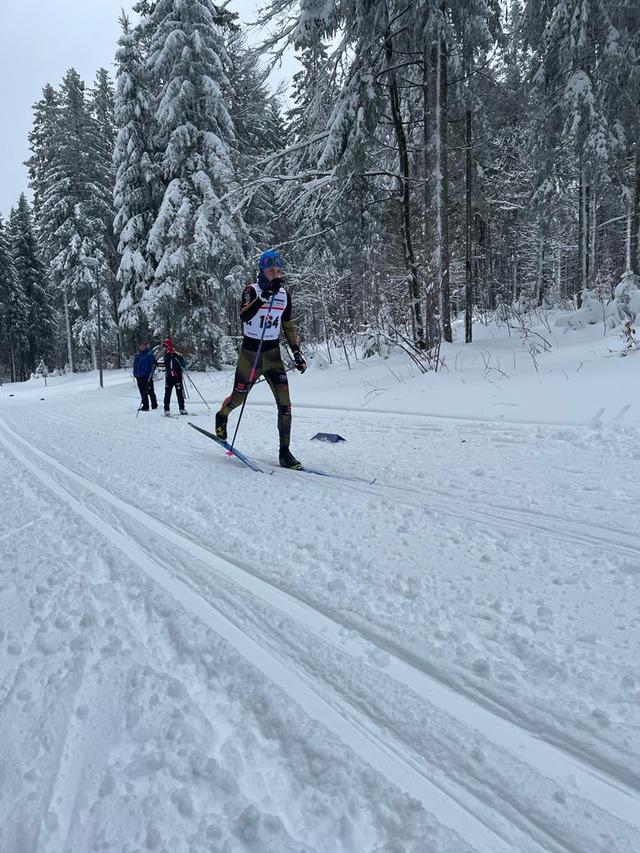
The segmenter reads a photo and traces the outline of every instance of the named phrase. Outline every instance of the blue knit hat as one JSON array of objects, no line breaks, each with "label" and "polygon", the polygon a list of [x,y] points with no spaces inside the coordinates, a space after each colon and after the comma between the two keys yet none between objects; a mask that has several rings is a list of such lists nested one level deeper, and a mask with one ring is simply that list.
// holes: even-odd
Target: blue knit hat
[{"label": "blue knit hat", "polygon": [[277,250],[271,249],[262,253],[259,259],[259,269],[264,270],[270,267],[275,267],[283,270],[285,266],[285,262],[282,256]]}]

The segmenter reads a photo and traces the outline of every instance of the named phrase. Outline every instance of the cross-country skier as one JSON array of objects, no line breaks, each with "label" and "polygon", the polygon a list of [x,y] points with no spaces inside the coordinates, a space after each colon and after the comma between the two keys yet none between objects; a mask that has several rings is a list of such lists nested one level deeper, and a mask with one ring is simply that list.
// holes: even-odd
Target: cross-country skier
[{"label": "cross-country skier", "polygon": [[184,398],[183,387],[183,364],[175,349],[172,339],[168,338],[162,341],[162,346],[164,350],[165,387],[164,402],[164,412],[165,416],[170,415],[170,403],[172,390],[175,388],[179,409],[181,415],[187,415]]},{"label": "cross-country skier", "polygon": [[141,398],[140,411],[149,411],[149,399],[151,402],[151,407],[154,411],[158,406],[153,383],[153,373],[156,367],[156,363],[154,355],[146,341],[140,341],[138,351],[134,358],[133,373],[136,380]]},{"label": "cross-country skier", "polygon": [[284,260],[278,251],[270,250],[260,255],[258,276],[255,283],[246,286],[242,295],[240,313],[244,335],[236,371],[232,394],[226,398],[216,416],[216,437],[227,440],[227,420],[231,411],[242,404],[252,386],[262,373],[270,387],[278,406],[278,427],[280,444],[279,459],[281,467],[297,469],[302,465],[289,450],[291,427],[291,406],[287,376],[281,356],[279,340],[282,330],[291,348],[297,370],[304,373],[308,365],[301,352],[298,338],[292,318],[292,306],[290,294],[284,287]]}]

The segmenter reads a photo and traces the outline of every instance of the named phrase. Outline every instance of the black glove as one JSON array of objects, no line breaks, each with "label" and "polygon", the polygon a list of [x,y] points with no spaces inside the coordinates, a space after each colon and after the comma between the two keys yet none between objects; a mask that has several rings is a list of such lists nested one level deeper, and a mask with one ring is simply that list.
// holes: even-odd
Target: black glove
[{"label": "black glove", "polygon": [[263,301],[269,301],[273,295],[277,294],[283,284],[283,279],[279,278],[275,278],[270,281],[265,282],[262,287],[261,297]]},{"label": "black glove", "polygon": [[307,363],[299,349],[293,351],[293,356],[296,368],[303,374],[307,368]]}]

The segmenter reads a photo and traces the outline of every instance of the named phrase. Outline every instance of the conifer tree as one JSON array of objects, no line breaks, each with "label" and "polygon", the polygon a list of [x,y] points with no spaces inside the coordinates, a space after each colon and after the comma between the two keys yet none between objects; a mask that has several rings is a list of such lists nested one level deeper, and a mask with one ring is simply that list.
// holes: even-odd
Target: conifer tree
[{"label": "conifer tree", "polygon": [[25,296],[25,307],[24,326],[27,342],[23,358],[26,373],[35,371],[41,360],[49,361],[54,351],[56,324],[44,266],[39,256],[30,208],[25,195],[21,193],[17,206],[11,212],[8,229],[11,251],[14,261],[18,290]]},{"label": "conifer tree", "polygon": [[17,273],[6,228],[0,215],[0,328],[1,332],[0,349],[3,365],[12,382],[27,379],[24,356],[28,343],[28,309],[26,297]]},{"label": "conifer tree", "polygon": [[[101,172],[101,161],[96,156],[98,128],[91,114],[82,80],[73,68],[64,77],[60,92],[60,106],[53,138],[53,157],[47,172],[46,186],[40,213],[39,229],[44,236],[57,291],[63,303],[74,342],[82,348],[85,354],[91,353],[95,366],[96,318],[96,299],[100,298],[105,330],[113,329],[114,323],[108,291],[105,286],[107,259],[105,251],[105,212],[108,208],[107,182]],[[97,259],[101,265],[97,286],[93,273],[82,264],[85,257]]]},{"label": "conifer tree", "polygon": [[223,69],[228,64],[222,30],[217,20],[217,10],[209,0],[159,0],[147,23],[152,34],[148,68],[157,96],[155,119],[157,126],[155,145],[166,190],[149,237],[148,247],[156,262],[153,286],[145,293],[145,305],[156,331],[192,340],[194,346],[215,355],[217,343],[226,330],[225,296],[229,288],[241,281],[244,258],[243,246],[247,238],[244,222],[233,204],[237,186],[230,150],[234,139],[233,125],[224,99],[230,88]]},{"label": "conifer tree", "polygon": [[52,165],[55,153],[55,143],[60,117],[60,96],[51,85],[44,86],[42,99],[33,106],[33,124],[29,136],[31,155],[26,162],[29,175],[29,182],[33,196],[33,207],[36,229],[41,237],[40,246],[44,258],[48,263],[50,259],[49,243],[52,233],[47,233],[46,226],[41,234],[40,229],[43,200],[52,180]]},{"label": "conifer tree", "polygon": [[153,279],[153,266],[147,250],[148,236],[158,211],[163,189],[154,161],[153,142],[154,132],[153,107],[139,30],[133,27],[124,14],[120,20],[122,31],[116,56],[117,70],[117,88],[115,106],[115,120],[118,129],[114,153],[115,181],[114,200],[116,211],[114,226],[121,258],[117,274],[120,290],[118,313],[120,329],[134,333],[146,324],[141,305],[145,289]]}]

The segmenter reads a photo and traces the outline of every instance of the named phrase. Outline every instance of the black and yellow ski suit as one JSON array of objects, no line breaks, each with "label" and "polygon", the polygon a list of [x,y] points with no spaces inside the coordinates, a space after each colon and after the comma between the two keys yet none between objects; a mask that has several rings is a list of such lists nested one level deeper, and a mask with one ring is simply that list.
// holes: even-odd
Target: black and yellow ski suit
[{"label": "black and yellow ski suit", "polygon": [[[240,313],[245,332],[237,366],[232,394],[224,400],[220,413],[226,419],[232,410],[241,405],[258,378],[263,375],[273,394],[278,408],[278,428],[281,448],[289,448],[291,428],[291,406],[288,381],[280,350],[280,331],[283,331],[294,355],[299,351],[299,341],[292,318],[292,305],[289,293],[283,286],[270,309],[258,295],[256,286],[248,284],[242,295]],[[260,334],[266,324],[267,332],[260,343]],[[252,370],[259,348],[260,353],[253,375]]]}]

